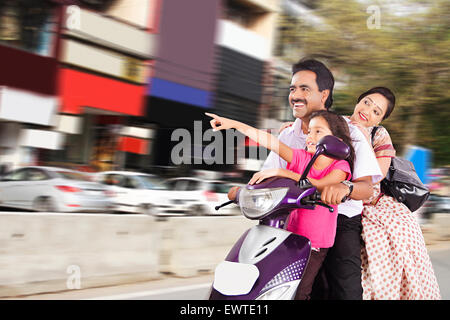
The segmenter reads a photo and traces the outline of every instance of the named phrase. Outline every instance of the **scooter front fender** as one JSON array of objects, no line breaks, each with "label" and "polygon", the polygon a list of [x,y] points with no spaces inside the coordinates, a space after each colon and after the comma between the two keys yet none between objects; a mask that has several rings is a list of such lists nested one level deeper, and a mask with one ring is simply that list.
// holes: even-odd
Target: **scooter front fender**
[{"label": "scooter front fender", "polygon": [[311,249],[310,240],[302,236],[297,235],[285,230],[263,225],[256,225],[244,233],[239,239],[233,247],[226,258],[226,261],[239,263],[254,264],[258,269],[260,274],[253,287],[249,293],[244,295],[227,296],[222,294],[213,288],[210,295],[210,299],[215,300],[253,300],[262,294],[285,282],[289,282],[301,279],[305,268],[309,259]]}]

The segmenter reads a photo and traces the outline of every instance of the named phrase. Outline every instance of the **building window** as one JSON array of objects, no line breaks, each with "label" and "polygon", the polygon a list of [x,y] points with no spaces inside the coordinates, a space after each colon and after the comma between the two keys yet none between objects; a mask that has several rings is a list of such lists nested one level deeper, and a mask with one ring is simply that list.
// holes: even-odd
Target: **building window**
[{"label": "building window", "polygon": [[52,54],[53,42],[56,32],[56,18],[54,14],[54,6],[49,1],[33,0],[24,0],[18,1],[6,0],[0,2],[0,44],[4,44],[48,57]]},{"label": "building window", "polygon": [[257,7],[244,2],[245,1],[233,0],[227,0],[225,3],[225,19],[232,21],[244,28],[249,28],[253,25],[255,21],[259,20],[261,16],[265,14],[265,12]]},{"label": "building window", "polygon": [[117,1],[115,0],[78,0],[83,6],[91,9],[103,12],[110,8],[113,3]]}]

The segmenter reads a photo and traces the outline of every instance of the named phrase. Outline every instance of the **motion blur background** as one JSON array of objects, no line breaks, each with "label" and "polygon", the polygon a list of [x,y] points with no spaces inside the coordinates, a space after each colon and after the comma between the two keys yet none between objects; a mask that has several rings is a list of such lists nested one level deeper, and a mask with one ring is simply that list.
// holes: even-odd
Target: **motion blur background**
[{"label": "motion blur background", "polygon": [[[167,175],[178,175],[201,169],[215,172],[257,171],[262,160],[247,158],[242,165],[205,165],[173,166],[170,155],[175,142],[170,139],[174,128],[193,129],[195,119],[204,122],[203,131],[209,128],[205,111],[238,119],[260,128],[277,130],[283,122],[294,120],[287,101],[291,65],[303,57],[310,56],[324,61],[334,73],[336,80],[334,109],[343,114],[351,114],[359,94],[374,86],[387,86],[395,92],[398,101],[394,114],[383,124],[388,128],[399,154],[405,154],[412,145],[430,150],[427,168],[445,167],[450,163],[448,122],[449,118],[449,3],[445,1],[372,1],[229,0],[191,1],[158,0],[100,1],[39,0],[16,1],[3,0],[0,4],[0,163],[7,169],[23,165],[65,165],[88,171],[130,169]],[[209,142],[192,145],[192,156],[207,146]],[[250,141],[246,141],[246,148],[257,147]]]},{"label": "motion blur background", "polygon": [[306,56],[322,60],[332,71],[336,80],[333,109],[342,114],[351,115],[359,94],[374,86],[386,86],[393,90],[397,99],[395,111],[383,124],[390,133],[398,154],[411,160],[424,183],[428,184],[434,197],[426,209],[430,213],[442,213],[448,210],[450,157],[449,146],[450,95],[450,2],[442,0],[398,0],[394,1],[346,0],[314,1],[310,0],[89,0],[1,0],[0,5],[0,165],[2,173],[24,166],[56,166],[92,173],[111,170],[123,170],[153,174],[161,178],[190,177],[225,180],[231,183],[245,183],[261,167],[266,155],[253,141],[245,140],[245,159],[238,160],[237,145],[223,151],[237,159],[233,164],[207,164],[199,158],[211,142],[193,139],[191,149],[192,164],[174,165],[170,153],[178,141],[171,141],[172,132],[181,127],[194,134],[194,121],[202,121],[203,132],[209,128],[209,120],[203,112],[211,112],[276,132],[282,123],[294,120],[287,100],[291,75],[291,65]]}]

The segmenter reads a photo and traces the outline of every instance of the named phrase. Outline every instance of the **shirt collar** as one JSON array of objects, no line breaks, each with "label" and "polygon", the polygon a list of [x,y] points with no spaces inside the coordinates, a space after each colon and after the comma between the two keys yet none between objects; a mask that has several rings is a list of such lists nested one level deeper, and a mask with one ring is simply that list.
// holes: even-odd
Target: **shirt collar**
[{"label": "shirt collar", "polygon": [[305,135],[302,130],[302,123],[301,119],[297,118],[296,119],[292,127],[293,129],[294,134],[299,137],[301,137]]}]

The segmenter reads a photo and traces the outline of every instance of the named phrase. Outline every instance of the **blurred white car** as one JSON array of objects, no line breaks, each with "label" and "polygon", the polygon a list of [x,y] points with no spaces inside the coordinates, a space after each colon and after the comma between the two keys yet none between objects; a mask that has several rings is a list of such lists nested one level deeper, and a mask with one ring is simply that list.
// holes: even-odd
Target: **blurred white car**
[{"label": "blurred white car", "polygon": [[112,204],[108,195],[106,188],[100,184],[90,181],[89,177],[82,173],[77,171],[54,167],[32,166],[19,168],[3,175],[0,181],[0,206],[39,211],[44,212],[79,212],[106,211],[110,209]]},{"label": "blurred white car", "polygon": [[186,206],[187,212],[192,215],[236,215],[240,214],[239,207],[235,204],[231,204],[222,208],[217,211],[215,207],[225,202],[229,201],[227,194],[231,187],[235,186],[237,184],[230,184],[230,183],[218,180],[204,180],[196,178],[186,177],[182,177],[180,178],[174,178],[166,180],[165,185],[169,191],[170,202],[173,204],[182,205]]},{"label": "blurred white car", "polygon": [[[114,210],[122,212],[137,213],[152,215],[158,215],[162,208],[169,208],[177,207],[171,205],[167,197],[167,189],[158,176],[136,172],[124,171],[106,171],[95,174],[94,180],[106,186],[112,195],[112,200],[114,204]],[[184,206],[179,210],[184,212]]]}]

